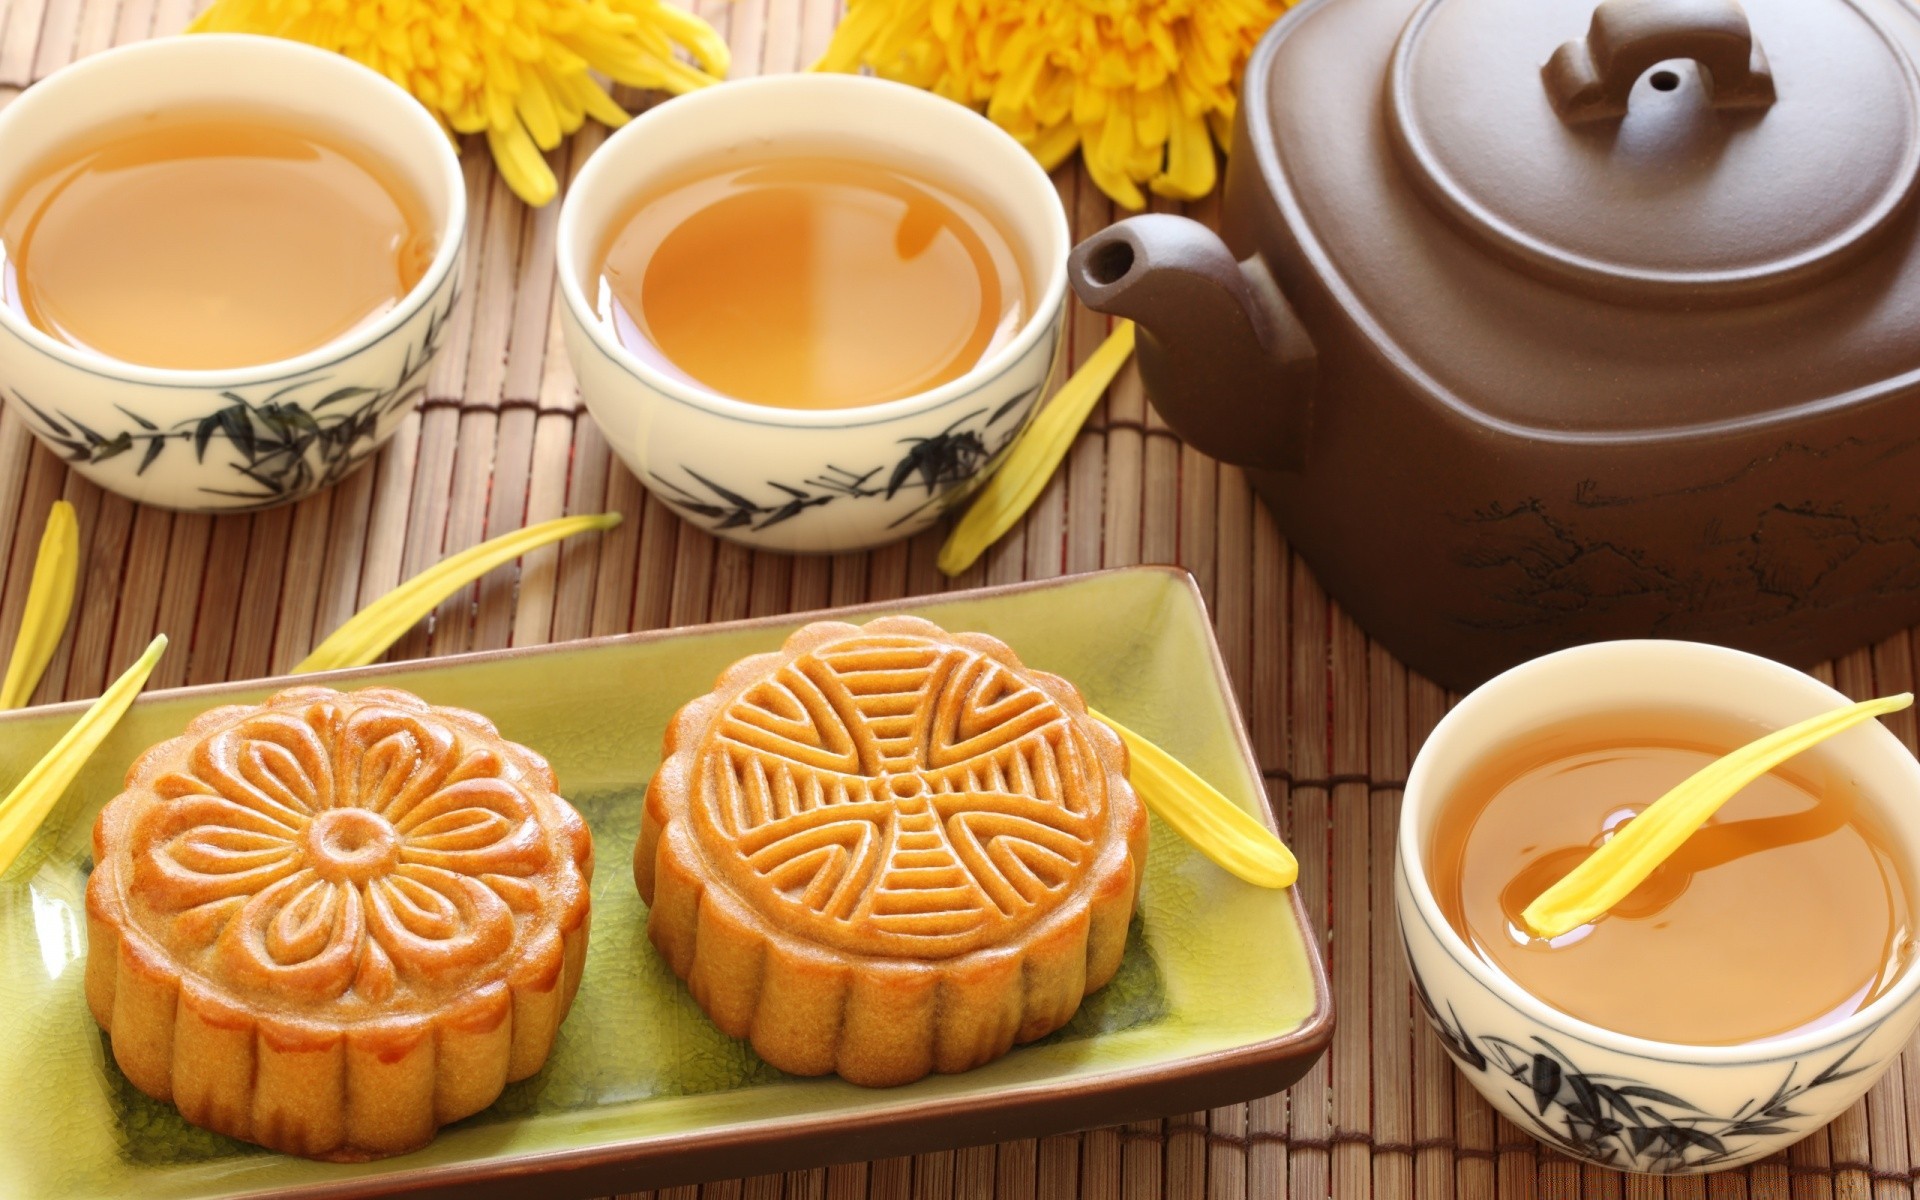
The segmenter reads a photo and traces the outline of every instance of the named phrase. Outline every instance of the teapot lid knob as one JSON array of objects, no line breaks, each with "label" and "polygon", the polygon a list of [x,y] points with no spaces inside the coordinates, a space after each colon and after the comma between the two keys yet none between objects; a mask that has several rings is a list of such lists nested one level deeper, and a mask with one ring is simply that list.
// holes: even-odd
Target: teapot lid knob
[{"label": "teapot lid knob", "polygon": [[1541,72],[1550,101],[1563,120],[1573,123],[1625,117],[1631,93],[1639,79],[1661,62],[1679,59],[1694,62],[1711,107],[1723,110],[1762,109],[1774,103],[1775,93],[1769,63],[1738,0],[1603,0],[1594,10],[1588,32],[1556,49]]},{"label": "teapot lid knob", "polygon": [[1920,78],[1904,49],[1865,6],[1846,0],[1603,0],[1591,10],[1529,0],[1423,0],[1403,28],[1387,70],[1388,129],[1403,165],[1429,199],[1472,236],[1535,276],[1629,303],[1680,305],[1749,301],[1808,285],[1851,261],[1901,214],[1920,180]]}]

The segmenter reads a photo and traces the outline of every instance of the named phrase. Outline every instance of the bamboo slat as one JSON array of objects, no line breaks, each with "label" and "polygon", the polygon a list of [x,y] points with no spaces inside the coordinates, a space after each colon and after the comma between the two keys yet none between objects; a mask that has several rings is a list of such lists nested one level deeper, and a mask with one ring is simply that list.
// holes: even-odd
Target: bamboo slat
[{"label": "bamboo slat", "polygon": [[[1456,1074],[1412,1002],[1390,909],[1400,795],[1414,752],[1453,699],[1369,643],[1290,551],[1240,471],[1184,447],[1151,406],[1133,369],[1124,370],[1025,521],[957,581],[936,569],[943,528],[869,553],[803,559],[742,550],[681,522],[621,466],[581,406],[558,333],[552,258],[557,207],[529,213],[498,180],[481,148],[466,147],[470,215],[466,288],[425,401],[373,464],[323,495],[267,513],[210,516],[147,510],[100,492],[31,440],[18,414],[0,406],[0,646],[19,625],[31,559],[52,500],[67,497],[79,512],[85,553],[74,620],[34,700],[91,697],[159,630],[176,637],[155,684],[216,681],[285,670],[364,602],[446,554],[516,526],[566,513],[622,511],[620,529],[541,550],[453,597],[394,650],[395,657],[441,654],[913,595],[1138,562],[1174,562],[1193,572],[1206,599],[1278,815],[1302,862],[1301,897],[1323,937],[1342,1018],[1331,1053],[1288,1094],[1132,1126],[647,1193],[648,1200],[1243,1200],[1551,1198],[1759,1200],[1914,1197],[1920,1130],[1920,1052],[1914,1051],[1842,1120],[1775,1160],[1704,1180],[1658,1181],[1581,1167],[1543,1149],[1494,1113]],[[105,47],[182,29],[200,0],[5,0],[0,3],[0,106],[52,69]],[[735,77],[801,69],[822,51],[838,13],[834,0],[698,0],[733,49]],[[1904,632],[1818,672],[1854,697],[1911,689],[1920,647]],[[1054,176],[1078,237],[1121,215],[1072,162]],[[1079,365],[1110,331],[1107,319],[1075,307],[1067,323],[1066,363]],[[606,135],[591,127],[550,158],[566,180]],[[1910,710],[1890,722],[1912,748],[1917,724]],[[1206,222],[1217,218],[1217,199],[1183,210]],[[630,109],[659,98],[622,92]]]},{"label": "bamboo slat", "polygon": [[[1412,1073],[1412,1043],[1416,1032],[1408,979],[1394,923],[1368,919],[1366,934],[1371,977],[1368,983],[1370,1078],[1355,1090],[1371,1101],[1372,1195],[1384,1198],[1411,1195],[1415,1178],[1413,1092],[1407,1085]],[[1369,647],[1367,663],[1367,719],[1366,794],[1362,800],[1367,810],[1373,863],[1391,859],[1397,836],[1401,782],[1409,766],[1407,672],[1392,657],[1376,647]],[[1365,904],[1368,915],[1393,910],[1391,873],[1368,865]]]},{"label": "bamboo slat", "polygon": [[[1287,574],[1287,608],[1256,603],[1255,660],[1256,692],[1251,698],[1256,751],[1263,764],[1277,759],[1283,764],[1286,817],[1284,833],[1300,864],[1299,884],[1311,930],[1325,942],[1329,931],[1329,888],[1333,834],[1331,828],[1330,769],[1332,661],[1330,602],[1303,565],[1292,561]],[[1334,1132],[1331,1089],[1336,1053],[1330,1049],[1294,1087],[1289,1097],[1289,1196],[1294,1200],[1308,1200],[1333,1195],[1330,1159]],[[1260,663],[1272,660],[1286,671],[1286,725],[1260,714],[1275,710],[1271,699],[1281,693],[1259,691]],[[1271,647],[1278,638],[1265,637],[1279,610],[1288,613],[1285,657]],[[1330,972],[1343,947],[1330,947]],[[1271,530],[1270,518],[1261,510],[1258,526]],[[1256,567],[1263,556],[1256,544]]]}]

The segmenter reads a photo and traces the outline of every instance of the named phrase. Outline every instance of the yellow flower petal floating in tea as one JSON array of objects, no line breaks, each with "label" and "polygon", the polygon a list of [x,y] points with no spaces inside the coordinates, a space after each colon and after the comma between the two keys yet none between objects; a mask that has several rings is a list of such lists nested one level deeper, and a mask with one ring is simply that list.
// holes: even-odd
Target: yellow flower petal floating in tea
[{"label": "yellow flower petal floating in tea", "polygon": [[985,110],[986,115],[1019,140],[1051,171],[1078,146],[1095,184],[1129,210],[1144,207],[1143,183],[1157,195],[1192,200],[1212,190],[1216,177],[1214,141],[1228,145],[1242,71],[1257,40],[1289,5],[1287,0],[849,0],[845,17],[815,69],[848,72],[863,68]]},{"label": "yellow flower petal floating in tea", "polygon": [[0,873],[4,873],[14,862],[31,837],[86,763],[140,692],[169,644],[164,634],[156,637],[137,661],[112,684],[0,802]]},{"label": "yellow flower petal floating in tea", "polygon": [[1910,692],[1838,708],[1769,734],[1708,764],[1635,816],[1575,868],[1530,903],[1521,915],[1530,933],[1545,939],[1557,938],[1601,916],[1627,897],[1739,790],[1790,759],[1845,730],[1879,716],[1905,709],[1914,701]]},{"label": "yellow flower petal floating in tea", "polygon": [[1242,880],[1264,888],[1290,887],[1298,877],[1297,861],[1286,845],[1255,818],[1231,802],[1197,774],[1149,740],[1090,708],[1088,713],[1116,732],[1127,745],[1129,754],[1128,780],[1148,808],[1212,861]]},{"label": "yellow flower petal floating in tea", "polygon": [[341,625],[292,670],[296,674],[368,665],[450,595],[488,572],[542,546],[583,532],[614,529],[623,519],[618,512],[553,519],[497,537],[462,551],[423,571],[371,603]]},{"label": "yellow flower petal floating in tea", "polygon": [[409,91],[454,133],[484,133],[503,177],[523,200],[538,207],[552,200],[558,183],[542,155],[579,128],[589,116],[613,128],[629,119],[591,72],[634,87],[682,93],[718,82],[727,72],[731,58],[724,40],[704,20],[660,0],[389,0],[376,4],[350,0],[217,0],[190,25],[190,32],[245,32],[289,38],[341,53],[380,72]]},{"label": "yellow flower petal floating in tea", "polygon": [[951,532],[938,557],[936,566],[949,576],[961,574],[1020,519],[1045,488],[1092,410],[1133,350],[1135,336],[1133,322],[1123,321],[1077,372],[1048,401],[980,491]]},{"label": "yellow flower petal floating in tea", "polygon": [[72,505],[62,499],[53,505],[38,548],[22,619],[0,688],[0,711],[24,706],[39,683],[67,625],[76,588],[79,559],[77,519]]}]

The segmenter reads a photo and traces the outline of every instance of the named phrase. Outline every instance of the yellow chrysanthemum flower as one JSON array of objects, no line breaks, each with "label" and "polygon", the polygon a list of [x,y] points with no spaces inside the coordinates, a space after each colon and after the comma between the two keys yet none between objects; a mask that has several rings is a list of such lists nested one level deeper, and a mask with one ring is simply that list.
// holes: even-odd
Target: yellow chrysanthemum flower
[{"label": "yellow chrysanthemum flower", "polygon": [[853,71],[863,68],[976,107],[1026,145],[1049,171],[1079,146],[1091,176],[1107,195],[1131,210],[1145,206],[1140,184],[1163,196],[1192,200],[1212,190],[1216,175],[1213,138],[1227,145],[1241,72],[1255,43],[1292,0],[849,0],[845,17],[816,70]]},{"label": "yellow chrysanthemum flower", "polygon": [[528,203],[542,206],[555,196],[558,183],[540,152],[553,149],[590,116],[611,127],[628,119],[590,72],[597,71],[619,84],[682,93],[720,81],[729,67],[729,49],[714,29],[697,16],[659,0],[218,0],[189,27],[191,32],[249,32],[289,38],[336,51],[381,72],[417,97],[453,133],[484,133],[506,182]]}]

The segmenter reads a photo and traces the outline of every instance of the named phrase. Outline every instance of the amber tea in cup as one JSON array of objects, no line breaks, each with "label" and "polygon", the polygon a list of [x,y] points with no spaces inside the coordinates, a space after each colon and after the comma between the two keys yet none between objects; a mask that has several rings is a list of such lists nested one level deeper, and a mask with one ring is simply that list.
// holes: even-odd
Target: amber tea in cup
[{"label": "amber tea in cup", "polygon": [[1655,1041],[1696,1046],[1733,1045],[1777,1039],[1831,1025],[1867,1006],[1891,985],[1913,954],[1910,889],[1881,830],[1847,777],[1804,757],[1744,788],[1611,913],[1549,942],[1529,936],[1520,912],[1623,824],[1701,767],[1764,732],[1693,713],[1597,716],[1543,731],[1490,756],[1442,801],[1429,856],[1432,889],[1443,915],[1474,954],[1545,1003],[1594,1026]]},{"label": "amber tea in cup", "polygon": [[37,328],[63,342],[125,363],[179,370],[240,368],[291,359],[361,329],[399,305],[427,270],[437,249],[423,204],[402,186],[396,172],[329,130],[283,115],[234,109],[151,113],[100,129],[78,145],[37,165],[0,207],[0,296]]},{"label": "amber tea in cup", "polygon": [[1011,235],[963,189],[847,148],[787,150],[661,181],[632,200],[626,216],[614,223],[602,257],[597,308],[624,347],[668,375],[718,395],[762,405],[804,409],[858,408],[916,395],[958,378],[1017,335],[1033,310],[1032,283]]}]

